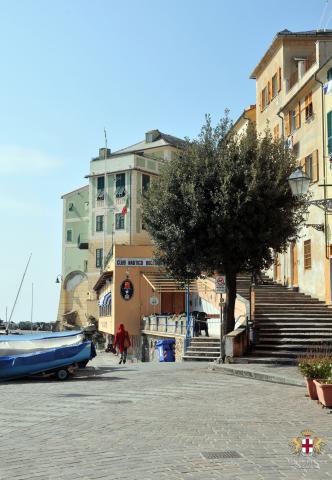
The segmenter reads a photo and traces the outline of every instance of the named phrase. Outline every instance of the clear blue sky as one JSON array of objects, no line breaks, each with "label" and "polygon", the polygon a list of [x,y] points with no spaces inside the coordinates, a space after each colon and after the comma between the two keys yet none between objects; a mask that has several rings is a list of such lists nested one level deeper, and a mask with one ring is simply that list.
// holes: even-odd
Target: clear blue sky
[{"label": "clear blue sky", "polygon": [[[235,119],[247,105],[255,102],[255,84],[248,76],[271,42],[276,32],[287,28],[293,31],[317,29],[326,0],[283,0],[273,3],[262,0],[52,0],[0,0],[0,59],[1,65],[0,88],[0,190],[1,236],[0,263],[0,317],[4,318],[6,305],[11,309],[25,264],[31,251],[33,256],[13,320],[28,320],[30,316],[30,293],[32,280],[35,288],[35,321],[51,321],[56,319],[59,289],[55,282],[56,275],[61,271],[62,194],[85,184],[84,175],[88,172],[90,159],[104,142],[103,129],[107,128],[110,146],[114,150],[139,141],[147,130],[154,128],[178,136],[196,136],[207,112],[216,120],[227,107]],[[332,27],[332,0],[330,0],[322,27]]]}]

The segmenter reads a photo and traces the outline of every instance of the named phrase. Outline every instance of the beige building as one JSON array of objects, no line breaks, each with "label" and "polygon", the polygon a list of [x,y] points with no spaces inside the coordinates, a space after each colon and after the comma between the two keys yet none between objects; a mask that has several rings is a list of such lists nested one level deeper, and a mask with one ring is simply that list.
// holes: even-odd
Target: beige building
[{"label": "beige building", "polygon": [[[327,137],[324,133],[327,129],[326,113],[331,106],[325,105],[326,100],[323,91],[323,85],[327,79],[328,64],[332,54],[332,31],[320,31],[292,32],[285,30],[276,35],[270,47],[252,73],[251,78],[256,80],[256,100],[257,104],[256,121],[258,133],[263,132],[266,128],[270,128],[275,138],[282,138],[295,155],[299,163],[311,180],[310,189],[312,200],[320,200],[327,196],[329,191],[327,185],[331,183],[327,154]],[[323,209],[311,204],[306,224],[301,231],[298,239],[294,239],[285,254],[277,255],[273,274],[275,278],[282,283],[325,301],[331,303],[330,246],[331,240],[328,220]]]}]

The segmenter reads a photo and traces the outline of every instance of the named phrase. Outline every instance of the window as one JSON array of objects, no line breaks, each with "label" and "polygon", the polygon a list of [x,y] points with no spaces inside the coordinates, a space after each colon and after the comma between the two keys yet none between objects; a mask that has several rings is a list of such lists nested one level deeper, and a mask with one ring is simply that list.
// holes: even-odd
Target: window
[{"label": "window", "polygon": [[305,157],[305,163],[304,167],[305,173],[310,179],[312,182],[312,170],[313,164],[312,166],[313,161],[312,154],[311,154]]},{"label": "window", "polygon": [[68,242],[72,242],[72,231],[70,228],[68,231],[67,229],[66,236],[66,241]]},{"label": "window", "polygon": [[124,197],[126,192],[125,191],[125,173],[120,173],[122,174],[116,174],[116,197],[119,198]]},{"label": "window", "polygon": [[102,215],[97,215],[96,218],[96,232],[102,232],[104,229],[104,216]]},{"label": "window", "polygon": [[150,185],[150,176],[145,174],[143,174],[142,177],[142,190],[143,194],[147,191]]},{"label": "window", "polygon": [[269,102],[268,89],[267,85],[261,92],[261,111],[263,111],[267,106]]},{"label": "window", "polygon": [[103,249],[101,248],[97,248],[96,251],[96,267],[98,268],[102,268],[103,264]]},{"label": "window", "polygon": [[290,125],[291,133],[293,133],[296,129],[296,111],[294,110],[293,109],[290,113]]},{"label": "window", "polygon": [[313,109],[312,96],[312,92],[305,97],[305,116],[306,120],[307,120],[313,116]]},{"label": "window", "polygon": [[328,81],[332,80],[332,68],[330,68],[327,72],[327,81]]},{"label": "window", "polygon": [[88,268],[88,260],[84,260],[84,272],[87,272]]},{"label": "window", "polygon": [[123,213],[119,213],[115,214],[115,226],[116,230],[123,230],[125,227],[125,219],[124,215],[121,214]]},{"label": "window", "polygon": [[97,177],[97,199],[100,200],[104,200],[105,181],[105,177],[103,176],[99,176],[101,177]]},{"label": "window", "polygon": [[74,203],[70,202],[68,206],[68,210],[71,211],[75,210],[74,209]]},{"label": "window", "polygon": [[308,240],[304,241],[304,268],[307,269],[311,269],[311,240]]},{"label": "window", "polygon": [[278,93],[278,79],[277,72],[272,78],[272,98],[276,97]]}]

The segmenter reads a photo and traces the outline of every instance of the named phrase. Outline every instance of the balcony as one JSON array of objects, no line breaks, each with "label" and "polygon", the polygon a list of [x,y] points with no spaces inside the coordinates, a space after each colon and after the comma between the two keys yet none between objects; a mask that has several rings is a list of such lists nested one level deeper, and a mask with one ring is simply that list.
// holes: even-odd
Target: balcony
[{"label": "balcony", "polygon": [[84,249],[89,249],[88,236],[84,234],[79,234],[77,244],[79,249],[83,250]]}]

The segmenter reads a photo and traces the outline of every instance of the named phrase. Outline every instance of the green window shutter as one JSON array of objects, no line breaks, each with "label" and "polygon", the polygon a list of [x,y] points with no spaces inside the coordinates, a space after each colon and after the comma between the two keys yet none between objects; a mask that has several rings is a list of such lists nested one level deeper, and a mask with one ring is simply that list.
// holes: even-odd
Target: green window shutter
[{"label": "green window shutter", "polygon": [[141,211],[142,210],[138,209],[136,211],[136,229],[137,233],[140,233],[141,231]]},{"label": "green window shutter", "polygon": [[331,154],[332,152],[332,109],[327,115],[327,123],[328,141],[328,154]]},{"label": "green window shutter", "polygon": [[327,72],[327,81],[330,81],[332,78],[332,68],[330,68]]}]

